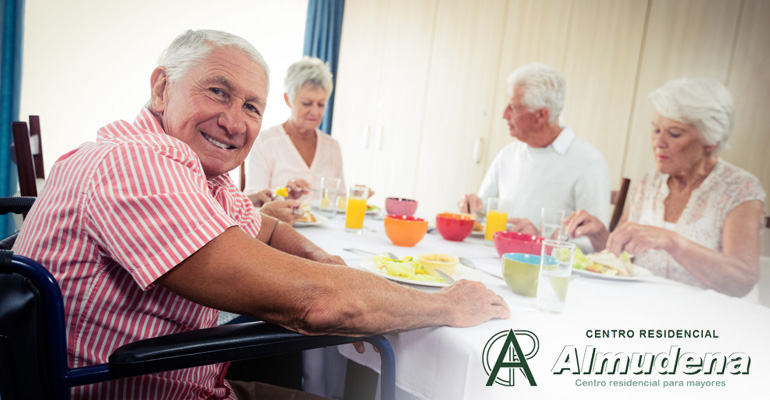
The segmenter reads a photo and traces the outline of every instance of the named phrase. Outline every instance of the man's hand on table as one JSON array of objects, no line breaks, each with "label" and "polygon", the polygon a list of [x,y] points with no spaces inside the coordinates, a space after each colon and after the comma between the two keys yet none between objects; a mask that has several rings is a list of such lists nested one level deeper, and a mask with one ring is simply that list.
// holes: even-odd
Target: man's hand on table
[{"label": "man's hand on table", "polygon": [[[445,296],[451,304],[452,318],[448,326],[457,327],[469,327],[477,325],[492,319],[508,319],[510,315],[510,310],[504,299],[487,288],[481,282],[462,279],[454,284],[443,289],[435,295]],[[352,344],[359,354],[363,354],[365,350],[364,342],[356,342]]]},{"label": "man's hand on table", "polygon": [[438,293],[449,299],[452,306],[453,315],[452,322],[448,326],[459,327],[468,327],[477,325],[493,318],[506,319],[510,318],[510,310],[507,304],[503,298],[487,288],[481,282],[462,279],[454,284],[443,289]]}]

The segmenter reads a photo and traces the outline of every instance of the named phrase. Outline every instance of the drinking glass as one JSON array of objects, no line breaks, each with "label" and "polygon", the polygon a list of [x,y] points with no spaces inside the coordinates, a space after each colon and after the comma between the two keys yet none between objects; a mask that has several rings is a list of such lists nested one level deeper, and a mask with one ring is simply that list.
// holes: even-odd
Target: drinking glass
[{"label": "drinking glass", "polygon": [[341,180],[337,178],[321,177],[318,186],[314,188],[314,205],[317,206],[319,214],[331,219],[335,217],[337,209],[337,199]]},{"label": "drinking glass", "polygon": [[557,313],[561,313],[564,309],[568,287],[570,280],[576,245],[569,242],[554,240],[544,240],[542,244],[540,266],[536,299],[536,308],[539,310]]},{"label": "drinking glass", "polygon": [[347,202],[345,228],[347,232],[358,234],[362,234],[363,223],[366,210],[366,203],[368,192],[368,188],[365,186],[354,185],[349,188]]},{"label": "drinking glass", "polygon": [[507,216],[508,203],[506,200],[498,198],[489,198],[487,205],[486,223],[485,232],[485,239],[490,242],[493,240],[493,236],[495,232],[506,230],[508,215]]},{"label": "drinking glass", "polygon": [[565,218],[565,210],[557,210],[541,208],[541,215],[539,228],[540,236],[546,239],[561,240],[565,240],[567,239],[564,233],[563,222]]}]

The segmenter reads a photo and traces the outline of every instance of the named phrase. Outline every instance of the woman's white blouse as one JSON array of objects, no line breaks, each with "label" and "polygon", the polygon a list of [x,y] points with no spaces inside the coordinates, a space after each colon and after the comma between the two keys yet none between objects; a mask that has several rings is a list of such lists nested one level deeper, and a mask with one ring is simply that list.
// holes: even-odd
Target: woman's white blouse
[{"label": "woman's white blouse", "polygon": [[345,187],[341,149],[339,143],[330,136],[317,129],[316,134],[318,139],[315,153],[312,163],[308,166],[284,129],[280,124],[260,132],[246,161],[246,184],[244,190],[245,194],[253,194],[265,189],[273,189],[286,186],[287,182],[296,179],[304,179],[312,185],[317,184],[321,177],[341,178],[341,193],[344,193]]},{"label": "woman's white blouse", "polygon": [[[664,202],[669,194],[668,179],[670,175],[653,172],[646,174],[632,187],[628,221],[636,223],[669,229],[700,245],[721,252],[723,248],[722,239],[725,220],[729,212],[742,203],[752,200],[759,200],[765,203],[766,195],[758,179],[748,172],[725,161],[720,158],[713,169],[700,186],[693,191],[679,219],[673,223],[664,222]],[[648,269],[657,275],[698,287],[703,287],[697,279],[671,257],[667,252],[660,250],[652,250],[635,255],[635,263]]]}]

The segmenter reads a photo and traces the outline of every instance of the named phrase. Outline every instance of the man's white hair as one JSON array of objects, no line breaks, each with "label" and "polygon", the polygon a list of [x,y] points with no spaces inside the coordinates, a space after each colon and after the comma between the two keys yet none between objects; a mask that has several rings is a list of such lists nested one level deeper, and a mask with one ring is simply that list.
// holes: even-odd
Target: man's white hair
[{"label": "man's white hair", "polygon": [[508,83],[512,94],[513,88],[519,88],[523,93],[521,102],[530,112],[535,111],[544,107],[548,109],[549,113],[549,124],[554,125],[558,124],[559,116],[563,108],[565,100],[565,90],[566,83],[562,74],[552,67],[542,63],[531,63],[523,66],[515,70],[508,78]]},{"label": "man's white hair", "polygon": [[731,133],[734,121],[734,109],[732,96],[728,89],[718,80],[710,78],[680,78],[668,82],[661,87],[650,93],[649,97],[654,107],[663,117],[687,124],[692,124],[701,135],[704,144],[709,146],[718,145],[713,153],[727,148],[727,141]]},{"label": "man's white hair", "polygon": [[188,71],[204,62],[212,50],[232,46],[236,47],[241,50],[262,68],[266,76],[269,90],[269,67],[260,53],[251,43],[240,37],[226,32],[214,30],[188,30],[176,37],[172,43],[161,54],[157,62],[157,67],[164,67],[170,82],[175,82],[183,78]]},{"label": "man's white hair", "polygon": [[295,96],[304,86],[309,85],[314,88],[320,88],[326,91],[327,100],[331,96],[333,88],[332,74],[328,64],[315,57],[303,56],[300,60],[291,64],[287,71],[286,77],[284,81],[284,87],[290,102],[293,102]]}]

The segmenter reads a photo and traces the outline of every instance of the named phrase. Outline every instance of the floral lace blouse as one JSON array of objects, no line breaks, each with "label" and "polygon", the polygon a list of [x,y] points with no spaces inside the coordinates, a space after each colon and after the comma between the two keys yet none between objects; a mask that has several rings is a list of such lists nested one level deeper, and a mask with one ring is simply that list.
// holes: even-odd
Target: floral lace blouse
[{"label": "floral lace blouse", "polygon": [[[697,189],[693,191],[679,219],[674,223],[664,222],[664,200],[669,196],[668,175],[655,172],[646,173],[632,188],[628,221],[640,224],[655,226],[672,230],[690,240],[711,249],[722,251],[722,232],[727,214],[735,207],[747,201],[758,200],[765,202],[766,194],[757,178],[746,171],[720,158],[711,172]],[[666,252],[661,250],[651,250],[635,255],[635,263],[648,269],[657,275],[698,287],[704,287],[699,281]]]}]

